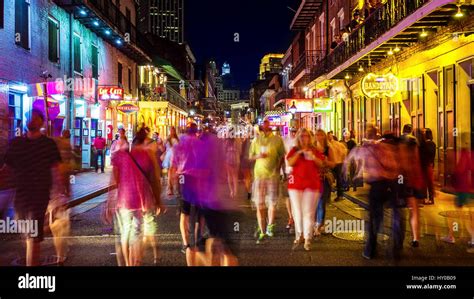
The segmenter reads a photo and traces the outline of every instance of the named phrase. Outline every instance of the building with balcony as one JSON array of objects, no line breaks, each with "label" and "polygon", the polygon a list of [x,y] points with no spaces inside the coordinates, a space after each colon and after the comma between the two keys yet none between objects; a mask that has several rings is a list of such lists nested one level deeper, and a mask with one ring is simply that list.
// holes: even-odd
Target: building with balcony
[{"label": "building with balcony", "polygon": [[259,71],[259,80],[263,80],[268,77],[278,73],[282,70],[282,67],[281,60],[284,56],[284,54],[269,53],[264,56],[261,60]]},{"label": "building with balcony", "polygon": [[1,91],[7,99],[5,107],[0,104],[0,109],[8,110],[9,119],[2,123],[0,143],[4,144],[7,139],[23,132],[27,120],[26,112],[33,108],[43,110],[47,118],[46,132],[51,136],[60,136],[62,129],[71,129],[72,143],[79,157],[77,167],[87,168],[92,165],[91,145],[97,135],[102,135],[110,142],[117,127],[123,126],[131,137],[135,129],[136,115],[117,113],[118,99],[102,98],[99,92],[102,88],[110,90],[120,90],[120,100],[136,100],[138,96],[138,65],[150,63],[152,59],[138,46],[139,38],[135,29],[135,1],[122,2],[120,8],[109,1],[99,0],[76,0],[34,1],[20,0],[18,1],[6,1],[4,9],[0,12],[5,25],[0,29],[0,40],[9,42],[1,43],[1,52],[5,54],[0,69],[0,78],[3,78]]},{"label": "building with balcony", "polygon": [[[432,0],[417,0],[409,1],[395,0],[379,1],[375,7],[367,6],[361,1],[308,1],[303,0],[291,26],[305,35],[305,50],[323,52],[322,59],[317,59],[304,84],[305,97],[314,100],[314,127],[333,131],[340,136],[345,129],[355,131],[358,142],[364,138],[366,128],[370,125],[376,125],[381,132],[390,131],[399,135],[404,124],[411,124],[416,129],[431,128],[437,146],[435,177],[441,187],[449,189],[452,184],[452,174],[462,148],[474,149],[473,134],[473,121],[474,90],[473,86],[474,4],[470,1]],[[358,21],[349,21],[357,9],[363,17]],[[343,39],[338,39],[335,35],[341,28],[348,31]]]},{"label": "building with balcony", "polygon": [[[119,109],[125,103],[138,108],[136,104],[139,97],[139,65],[145,65],[151,63],[151,58],[144,49],[149,47],[145,40],[140,36],[136,29],[136,1],[122,1],[119,6],[109,1],[101,0],[56,0],[51,2],[55,4],[56,10],[62,13],[59,17],[49,15],[49,42],[55,41],[51,33],[57,34],[59,42],[57,42],[59,54],[64,51],[69,60],[58,61],[59,65],[67,65],[68,72],[67,77],[75,80],[93,81],[94,86],[89,94],[73,91],[65,92],[69,102],[68,117],[75,148],[82,153],[82,167],[90,167],[92,158],[91,151],[91,145],[97,135],[103,135],[110,144],[116,131],[120,126],[125,129],[130,140],[137,128],[138,119],[136,111]],[[121,92],[113,95],[107,93],[112,90]],[[54,31],[54,24],[58,29]]]}]

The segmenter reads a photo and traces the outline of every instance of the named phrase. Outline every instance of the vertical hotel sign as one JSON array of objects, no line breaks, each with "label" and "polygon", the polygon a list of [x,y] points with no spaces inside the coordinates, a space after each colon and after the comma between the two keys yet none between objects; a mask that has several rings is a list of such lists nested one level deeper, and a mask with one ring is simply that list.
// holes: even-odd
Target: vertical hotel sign
[{"label": "vertical hotel sign", "polygon": [[366,96],[370,98],[381,97],[385,96],[388,97],[393,97],[397,92],[399,90],[398,79],[396,76],[390,73],[384,75],[380,75],[372,73],[369,73],[363,78],[362,83],[362,91]]}]

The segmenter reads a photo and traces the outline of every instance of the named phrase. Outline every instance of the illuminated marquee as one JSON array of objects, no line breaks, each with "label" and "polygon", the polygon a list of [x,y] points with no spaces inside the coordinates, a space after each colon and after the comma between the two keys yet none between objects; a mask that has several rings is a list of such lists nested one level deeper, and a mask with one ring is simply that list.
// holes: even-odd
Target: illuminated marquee
[{"label": "illuminated marquee", "polygon": [[124,91],[123,88],[115,87],[99,87],[98,90],[99,100],[123,100]]},{"label": "illuminated marquee", "polygon": [[316,113],[329,112],[333,111],[333,101],[331,98],[325,97],[327,98],[318,98],[314,99],[314,112]]},{"label": "illuminated marquee", "polygon": [[139,107],[137,105],[129,103],[124,103],[119,105],[118,104],[117,109],[118,111],[124,114],[128,114],[135,113],[139,111]]},{"label": "illuminated marquee", "polygon": [[389,97],[393,97],[399,89],[398,80],[396,76],[391,73],[384,75],[379,75],[372,73],[370,73],[364,77],[362,81],[362,90],[365,95],[370,98],[386,96]]},{"label": "illuminated marquee", "polygon": [[291,106],[295,105],[297,114],[298,113],[308,113],[313,112],[313,100],[311,99],[286,99],[286,110],[289,111]]}]

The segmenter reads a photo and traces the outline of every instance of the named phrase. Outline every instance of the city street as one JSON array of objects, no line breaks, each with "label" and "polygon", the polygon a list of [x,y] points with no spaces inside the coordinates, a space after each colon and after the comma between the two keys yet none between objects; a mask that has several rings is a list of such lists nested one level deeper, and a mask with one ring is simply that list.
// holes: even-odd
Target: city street
[{"label": "city street", "polygon": [[[239,199],[240,209],[244,213],[235,236],[241,246],[238,255],[241,266],[389,266],[393,265],[408,266],[469,266],[474,262],[474,255],[466,252],[466,242],[459,238],[457,245],[435,240],[435,236],[430,234],[422,236],[420,248],[411,248],[406,240],[402,260],[396,261],[389,258],[387,251],[389,240],[379,241],[381,249],[377,258],[368,261],[361,257],[363,242],[337,238],[330,234],[325,234],[314,240],[312,252],[305,252],[302,248],[296,251],[291,250],[294,235],[290,235],[286,229],[286,210],[281,200],[277,212],[276,225],[276,235],[265,244],[256,245],[254,234],[256,222],[255,216],[241,189]],[[69,238],[70,249],[65,266],[116,266],[113,228],[101,221],[101,211],[108,194],[104,194],[72,208],[72,234]],[[170,201],[164,193],[162,198],[166,198],[167,211],[159,217],[158,235],[160,254],[159,266],[186,266],[185,256],[181,251],[181,239],[178,226],[179,220],[177,212],[176,202],[172,197]],[[341,201],[329,203],[326,219],[335,219],[350,220],[364,218],[366,213],[364,209],[346,199]],[[0,243],[0,266],[6,266],[18,263],[24,252],[24,244],[16,237],[10,236]],[[103,182],[103,184],[97,183],[96,187],[106,188],[110,173],[108,170],[105,175],[92,172],[77,175],[77,184],[73,186],[74,194],[87,195],[85,182]],[[55,255],[51,235],[48,235],[43,245],[43,256]],[[148,247],[145,252],[143,266],[153,266],[152,248]],[[386,229],[388,235],[390,230]]]}]

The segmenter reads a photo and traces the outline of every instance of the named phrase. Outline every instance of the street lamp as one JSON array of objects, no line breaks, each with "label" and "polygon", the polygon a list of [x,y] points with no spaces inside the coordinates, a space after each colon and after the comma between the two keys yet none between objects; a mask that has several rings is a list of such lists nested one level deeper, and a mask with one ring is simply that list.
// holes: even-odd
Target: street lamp
[{"label": "street lamp", "polygon": [[289,110],[291,114],[292,112],[293,118],[296,112],[297,112],[297,108],[295,104],[295,101],[293,101],[292,104],[289,109]]}]

